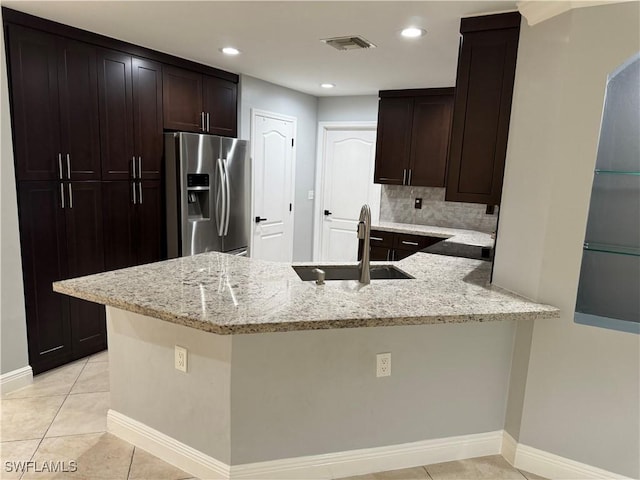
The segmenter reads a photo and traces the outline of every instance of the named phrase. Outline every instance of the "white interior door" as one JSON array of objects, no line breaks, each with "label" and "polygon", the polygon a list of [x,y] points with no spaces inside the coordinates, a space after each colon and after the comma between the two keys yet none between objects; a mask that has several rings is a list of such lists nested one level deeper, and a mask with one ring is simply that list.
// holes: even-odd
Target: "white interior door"
[{"label": "white interior door", "polygon": [[293,255],[293,209],[294,183],[294,149],[293,142],[295,127],[295,119],[269,114],[265,112],[253,112],[252,137],[254,174],[253,211],[254,217],[251,254],[253,258],[275,261],[291,262]]},{"label": "white interior door", "polygon": [[368,203],[372,210],[372,220],[376,222],[379,217],[380,186],[373,183],[374,171],[376,134],[374,127],[370,129],[326,129],[323,143],[322,188],[319,217],[321,218],[320,261],[357,261],[358,242],[356,233],[360,210],[363,204]]}]

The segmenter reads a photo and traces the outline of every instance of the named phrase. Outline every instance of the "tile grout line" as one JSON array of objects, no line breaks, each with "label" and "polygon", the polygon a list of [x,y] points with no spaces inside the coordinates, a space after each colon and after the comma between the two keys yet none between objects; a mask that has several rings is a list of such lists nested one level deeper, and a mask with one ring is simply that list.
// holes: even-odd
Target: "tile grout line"
[{"label": "tile grout line", "polygon": [[135,455],[136,447],[134,446],[132,451],[131,458],[127,474],[127,480],[129,480],[131,472],[132,465],[134,456]]},{"label": "tile grout line", "polygon": [[[75,385],[78,379],[84,370],[85,367],[88,362],[88,357],[79,373],[69,391],[65,396],[64,400],[62,401],[45,432],[40,439],[40,440],[30,459],[31,462],[35,456],[52,425],[59,413],[68,398],[71,391]],[[23,473],[20,478],[24,475],[24,471]]]},{"label": "tile grout line", "polygon": [[427,475],[427,480],[433,480],[433,479],[428,471],[427,466],[422,466],[422,467],[425,471]]}]

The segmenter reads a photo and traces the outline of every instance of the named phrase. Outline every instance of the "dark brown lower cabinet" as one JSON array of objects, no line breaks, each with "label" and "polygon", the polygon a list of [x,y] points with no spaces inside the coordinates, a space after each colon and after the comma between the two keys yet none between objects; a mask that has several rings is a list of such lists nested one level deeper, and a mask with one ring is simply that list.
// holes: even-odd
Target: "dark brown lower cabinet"
[{"label": "dark brown lower cabinet", "polygon": [[105,256],[105,264],[106,270],[113,270],[161,260],[163,231],[162,220],[162,194],[160,181],[146,181],[121,181],[103,182],[104,196]]},{"label": "dark brown lower cabinet", "polygon": [[52,283],[58,280],[97,272],[104,268],[101,209],[102,205],[100,182],[76,182],[35,181],[18,183],[20,226],[30,366],[36,374],[104,349],[106,345],[105,315],[103,306],[53,293]]},{"label": "dark brown lower cabinet", "polygon": [[[370,237],[370,261],[396,261],[401,260],[444,239],[424,235],[416,235],[375,230],[371,230]],[[362,255],[362,241],[359,242],[358,261]]]}]

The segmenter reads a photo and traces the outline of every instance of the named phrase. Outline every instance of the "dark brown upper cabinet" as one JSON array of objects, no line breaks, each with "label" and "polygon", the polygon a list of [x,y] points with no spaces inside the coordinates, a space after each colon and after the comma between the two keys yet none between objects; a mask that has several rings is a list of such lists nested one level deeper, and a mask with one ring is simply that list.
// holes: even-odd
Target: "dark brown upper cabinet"
[{"label": "dark brown upper cabinet", "polygon": [[15,25],[9,25],[9,46],[11,61],[12,103],[17,177],[21,180],[94,180],[100,178],[100,161],[96,49],[90,45]]},{"label": "dark brown upper cabinet", "polygon": [[446,194],[446,200],[494,205],[500,204],[504,171],[520,24],[520,13],[510,13],[462,19],[460,30],[463,37],[459,55]]},{"label": "dark brown upper cabinet", "polygon": [[162,160],[162,73],[160,64],[113,51],[100,50],[98,63],[99,81],[102,169],[102,179],[109,180],[160,179]]},{"label": "dark brown upper cabinet", "polygon": [[445,186],[445,181],[454,92],[453,88],[427,89],[381,91],[379,105],[375,173],[375,182],[384,184],[441,187]]},{"label": "dark brown upper cabinet", "polygon": [[164,128],[169,130],[186,131],[201,133],[207,133],[233,137],[237,136],[237,84],[228,80],[174,67],[164,66],[163,71],[163,94]]}]

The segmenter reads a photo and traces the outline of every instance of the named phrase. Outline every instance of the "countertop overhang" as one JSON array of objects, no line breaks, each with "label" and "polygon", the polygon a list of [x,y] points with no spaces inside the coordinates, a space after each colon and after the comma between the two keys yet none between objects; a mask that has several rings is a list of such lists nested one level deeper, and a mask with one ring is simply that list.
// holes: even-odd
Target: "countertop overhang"
[{"label": "countertop overhang", "polygon": [[488,283],[491,264],[483,261],[419,253],[393,264],[413,276],[416,280],[375,280],[365,287],[356,281],[331,281],[322,286],[300,280],[289,264],[271,262],[213,252],[57,282],[53,284],[54,291],[71,296],[217,334],[241,334],[341,328],[350,328],[511,320],[529,320],[559,317],[559,310],[551,306],[538,304]]}]

